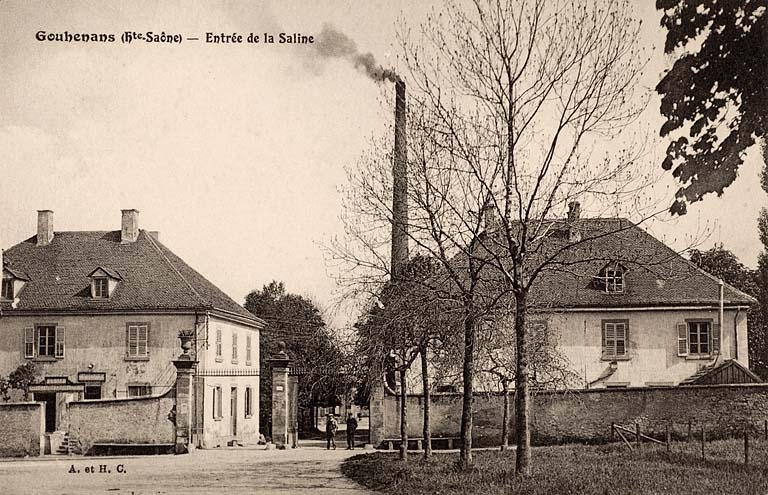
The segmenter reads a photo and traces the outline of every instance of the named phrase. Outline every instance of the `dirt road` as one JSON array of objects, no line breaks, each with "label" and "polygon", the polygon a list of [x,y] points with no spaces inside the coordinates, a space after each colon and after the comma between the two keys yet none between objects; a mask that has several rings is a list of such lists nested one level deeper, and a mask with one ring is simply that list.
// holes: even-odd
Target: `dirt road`
[{"label": "dirt road", "polygon": [[348,456],[363,452],[340,449],[329,451],[316,447],[304,447],[299,449],[280,451],[237,448],[217,450],[198,450],[192,454],[180,456],[82,457],[51,458],[27,460],[0,461],[0,493],[5,494],[189,494],[224,494],[281,493],[322,495],[329,494],[371,494],[366,489],[343,476],[340,471],[341,462]]}]

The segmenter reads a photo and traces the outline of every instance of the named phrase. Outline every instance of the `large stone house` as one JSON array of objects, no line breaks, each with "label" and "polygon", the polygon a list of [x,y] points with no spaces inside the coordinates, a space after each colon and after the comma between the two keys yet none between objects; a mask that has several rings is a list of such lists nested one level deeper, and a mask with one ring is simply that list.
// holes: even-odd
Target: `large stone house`
[{"label": "large stone house", "polygon": [[695,383],[760,381],[749,371],[747,310],[755,299],[702,270],[641,228],[624,218],[579,218],[579,206],[575,202],[571,207],[569,218],[546,224],[547,233],[539,247],[536,261],[550,259],[532,286],[529,299],[531,323],[544,327],[581,388],[667,386]]},{"label": "large stone house", "polygon": [[244,309],[162,244],[157,233],[138,229],[138,210],[122,210],[121,230],[64,232],[53,230],[53,211],[38,211],[38,234],[3,252],[2,292],[0,302],[0,375],[6,376],[24,362],[34,363],[38,373],[36,382],[30,389],[34,400],[46,403],[46,431],[67,431],[67,402],[116,399],[164,394],[174,386],[176,370],[172,362],[180,354],[179,331],[194,332],[193,356],[198,362],[194,379],[192,415],[192,443],[199,447],[214,447],[232,440],[251,444],[258,440],[259,334],[265,323]]}]

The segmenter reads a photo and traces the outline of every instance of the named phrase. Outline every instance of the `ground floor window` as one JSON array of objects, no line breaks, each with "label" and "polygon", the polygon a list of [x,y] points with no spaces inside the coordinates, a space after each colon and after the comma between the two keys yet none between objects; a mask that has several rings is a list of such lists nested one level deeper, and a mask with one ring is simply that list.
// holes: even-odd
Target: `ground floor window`
[{"label": "ground floor window", "polygon": [[690,320],[683,323],[678,324],[678,355],[682,356],[701,357],[707,357],[720,351],[719,338],[719,326],[713,324],[711,320]]},{"label": "ground floor window", "polygon": [[249,385],[245,390],[245,417],[247,418],[253,416],[253,398],[252,389]]},{"label": "ground floor window", "polygon": [[152,387],[148,384],[136,384],[132,385],[128,385],[128,397],[139,397],[150,396],[152,392]]},{"label": "ground floor window", "polygon": [[102,398],[102,388],[101,384],[86,384],[84,388],[84,400],[96,400]]},{"label": "ground floor window", "polygon": [[213,400],[212,402],[213,408],[212,412],[214,419],[220,419],[223,417],[222,398],[222,390],[221,386],[216,386],[213,390]]}]

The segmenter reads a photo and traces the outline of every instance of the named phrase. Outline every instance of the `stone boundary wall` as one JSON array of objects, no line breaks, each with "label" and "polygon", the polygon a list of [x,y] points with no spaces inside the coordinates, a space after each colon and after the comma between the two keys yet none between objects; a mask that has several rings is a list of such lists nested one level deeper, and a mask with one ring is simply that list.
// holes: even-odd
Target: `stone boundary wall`
[{"label": "stone boundary wall", "polygon": [[175,427],[168,415],[175,406],[174,388],[162,395],[146,397],[94,400],[70,402],[68,406],[69,424],[69,440],[75,453],[88,454],[94,443],[159,444],[175,444]]},{"label": "stone boundary wall", "polygon": [[[632,427],[638,421],[643,432],[662,436],[669,421],[675,437],[685,437],[689,424],[697,435],[703,425],[707,429],[707,438],[719,438],[737,435],[749,424],[754,429],[763,428],[763,421],[768,420],[768,384],[737,384],[731,385],[693,386],[658,388],[597,389],[562,392],[539,392],[534,395],[532,411],[532,439],[535,444],[545,444],[575,442],[604,442],[610,440],[610,426],[612,422]],[[476,394],[474,398],[473,419],[473,445],[478,446],[500,445],[503,399],[500,394]],[[459,437],[462,394],[432,394],[431,418],[433,437]],[[371,401],[371,408],[381,406],[383,414],[379,413],[381,425],[372,423],[371,437],[379,444],[382,439],[399,439],[399,397],[385,393],[383,400]],[[422,437],[422,395],[408,395],[408,436]],[[512,408],[510,423],[510,442],[514,441],[514,402],[511,396]]]},{"label": "stone boundary wall", "polygon": [[15,403],[0,403],[0,457],[12,457],[39,456],[44,453],[45,413],[45,404],[40,402],[17,402]]}]

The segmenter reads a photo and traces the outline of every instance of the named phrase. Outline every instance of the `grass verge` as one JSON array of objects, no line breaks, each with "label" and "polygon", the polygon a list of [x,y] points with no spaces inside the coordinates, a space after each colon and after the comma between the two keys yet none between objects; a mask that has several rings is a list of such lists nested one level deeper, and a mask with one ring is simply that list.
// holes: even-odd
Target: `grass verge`
[{"label": "grass verge", "polygon": [[458,453],[437,453],[427,462],[417,453],[410,454],[408,463],[399,462],[396,453],[378,453],[351,457],[342,466],[343,474],[369,488],[386,493],[465,494],[524,494],[539,495],[572,494],[600,495],[615,494],[675,494],[710,495],[714,493],[743,494],[768,493],[768,441],[755,441],[750,447],[750,465],[743,465],[743,443],[735,440],[706,443],[706,458],[702,461],[700,447],[697,443],[674,443],[670,453],[663,447],[644,446],[640,451],[631,451],[618,444],[596,446],[576,445],[534,448],[532,453],[533,473],[529,478],[514,478],[515,452],[478,451],[473,453],[475,462],[472,469],[460,472],[456,467]]}]

